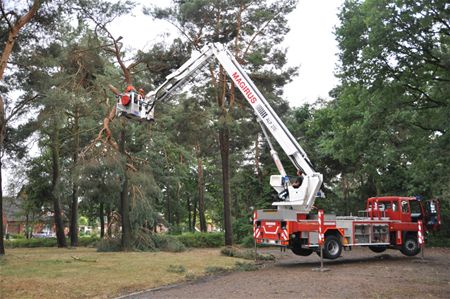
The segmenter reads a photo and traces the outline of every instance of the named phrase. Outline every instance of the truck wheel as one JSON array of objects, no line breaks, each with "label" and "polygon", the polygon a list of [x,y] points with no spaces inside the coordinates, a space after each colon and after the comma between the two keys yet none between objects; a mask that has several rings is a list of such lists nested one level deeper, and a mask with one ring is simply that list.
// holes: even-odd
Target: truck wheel
[{"label": "truck wheel", "polygon": [[312,254],[313,250],[299,247],[300,246],[293,246],[295,247],[291,248],[292,252],[297,255],[302,256],[308,256]]},{"label": "truck wheel", "polygon": [[328,235],[330,236],[327,236],[324,243],[323,252],[323,257],[327,259],[334,259],[338,258],[341,254],[342,250],[342,245],[340,240],[341,239],[336,236],[332,235]]},{"label": "truck wheel", "polygon": [[380,253],[385,251],[388,248],[385,246],[369,246],[369,249],[374,252],[376,253]]},{"label": "truck wheel", "polygon": [[409,256],[413,256],[417,255],[420,251],[420,248],[418,244],[417,238],[414,236],[407,236],[404,241],[400,250],[404,255]]}]

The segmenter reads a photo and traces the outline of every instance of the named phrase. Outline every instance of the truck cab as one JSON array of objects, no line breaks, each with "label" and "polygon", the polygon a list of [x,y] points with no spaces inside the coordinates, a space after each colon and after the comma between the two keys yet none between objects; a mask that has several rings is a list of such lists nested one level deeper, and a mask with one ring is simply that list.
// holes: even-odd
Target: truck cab
[{"label": "truck cab", "polygon": [[367,200],[366,212],[371,219],[382,219],[397,220],[405,223],[412,222],[416,223],[420,220],[422,220],[427,230],[434,231],[439,230],[441,222],[440,219],[440,210],[439,199],[422,200],[417,197],[409,197],[387,196],[385,197],[372,197]]}]

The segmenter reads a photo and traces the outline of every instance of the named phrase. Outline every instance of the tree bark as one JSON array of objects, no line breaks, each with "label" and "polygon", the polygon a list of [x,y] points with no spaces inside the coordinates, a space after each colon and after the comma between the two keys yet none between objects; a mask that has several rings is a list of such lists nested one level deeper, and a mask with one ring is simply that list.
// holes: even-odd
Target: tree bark
[{"label": "tree bark", "polygon": [[108,238],[111,238],[112,236],[112,229],[111,225],[112,217],[112,213],[111,209],[108,204],[108,206],[106,211],[107,223],[107,231],[106,233]]},{"label": "tree bark", "polygon": [[[71,208],[70,227],[70,234],[71,246],[75,247],[78,246],[78,191],[77,193],[78,187],[76,184],[72,182]],[[78,160],[79,145],[80,143],[79,128],[79,119],[80,115],[77,107],[74,114],[74,132],[73,167],[73,172],[75,168]]]},{"label": "tree bark", "polygon": [[[122,250],[127,251],[131,250],[131,226],[129,212],[130,206],[128,192],[128,182],[127,167],[126,162],[123,166],[124,170],[124,177],[123,182],[122,189],[120,193],[120,209],[122,225]],[[122,128],[120,134],[120,146],[119,150],[126,158],[125,150],[126,132],[124,123],[122,123]]]},{"label": "tree bark", "polygon": [[193,208],[193,217],[192,228],[192,232],[195,232],[195,228],[197,217],[197,206],[198,200],[194,199]]},{"label": "tree bark", "polygon": [[60,202],[59,197],[57,194],[57,186],[60,176],[59,153],[59,130],[56,125],[54,125],[51,144],[52,166],[52,177],[51,192],[50,192],[53,203],[54,211],[54,217],[58,247],[67,247],[64,231],[64,227],[62,217],[62,211]]},{"label": "tree bark", "polygon": [[187,202],[188,218],[188,227],[191,232],[192,226],[192,216],[191,201],[189,196],[188,195]]},{"label": "tree bark", "polygon": [[100,236],[103,240],[105,233],[105,228],[104,230],[105,225],[104,216],[104,204],[102,203],[100,203],[99,211],[100,225],[101,230],[100,231]]},{"label": "tree bark", "polygon": [[[2,205],[3,201],[2,184],[2,176],[1,171],[2,167],[1,156],[0,157],[0,220],[1,218],[0,225],[0,256],[5,254],[4,243],[3,239],[4,235],[3,218],[3,209]],[[0,151],[2,150],[1,146],[2,142],[0,145]]]},{"label": "tree bark", "polygon": [[207,232],[207,227],[205,213],[205,196],[204,198],[205,183],[203,171],[203,163],[202,159],[200,155],[200,145],[198,142],[196,146],[197,164],[197,171],[198,179],[197,177],[198,187],[197,185],[198,191],[198,203],[199,209],[200,231],[202,232]]},{"label": "tree bark", "polygon": [[231,218],[231,193],[229,181],[229,128],[225,125],[219,129],[219,139],[220,151],[222,163],[222,176],[223,194],[224,216],[225,240],[225,246],[231,246],[233,243],[233,236]]}]

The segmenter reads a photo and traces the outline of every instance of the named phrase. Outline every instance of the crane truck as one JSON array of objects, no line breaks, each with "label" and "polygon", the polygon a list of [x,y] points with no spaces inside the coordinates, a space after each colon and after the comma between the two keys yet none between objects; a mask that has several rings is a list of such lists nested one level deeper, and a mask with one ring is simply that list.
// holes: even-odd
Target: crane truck
[{"label": "crane truck", "polygon": [[[369,198],[364,211],[359,216],[337,216],[333,214],[324,214],[322,210],[313,213],[315,198],[321,196],[322,174],[315,171],[306,153],[235,58],[223,45],[214,43],[206,45],[169,76],[158,88],[146,94],[133,88],[127,88],[126,92],[118,95],[116,107],[117,115],[133,119],[153,121],[155,104],[169,99],[195,78],[198,73],[215,60],[219,62],[253,109],[270,149],[271,155],[280,174],[270,176],[270,185],[279,195],[278,200],[272,203],[274,209],[262,209],[254,211],[253,220],[253,236],[257,244],[268,244],[290,248],[295,255],[306,256],[323,249],[323,258],[336,259],[341,255],[343,249],[350,249],[354,246],[365,246],[376,252],[382,252],[387,249],[397,249],[407,256],[414,256],[420,252],[420,245],[424,232],[438,230],[441,222],[439,200],[423,201],[416,197],[385,196]],[[300,184],[293,183],[292,178],[287,175],[277,152],[271,142],[270,134],[278,143],[298,171]]]}]

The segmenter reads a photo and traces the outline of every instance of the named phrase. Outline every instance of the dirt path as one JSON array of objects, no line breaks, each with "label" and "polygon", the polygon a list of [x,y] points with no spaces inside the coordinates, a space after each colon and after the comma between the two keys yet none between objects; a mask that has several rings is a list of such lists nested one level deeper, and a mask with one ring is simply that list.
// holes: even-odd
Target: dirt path
[{"label": "dirt path", "polygon": [[382,254],[376,254],[365,248],[359,248],[349,252],[344,252],[342,257],[333,261],[325,261],[325,267],[330,268],[329,272],[317,272],[311,270],[319,266],[319,258],[314,254],[308,257],[298,257],[289,252],[283,253],[272,251],[278,258],[277,262],[267,265],[260,270],[251,272],[237,272],[192,283],[187,283],[159,290],[150,291],[130,296],[127,298],[268,298],[450,298],[450,250],[441,248],[430,248],[425,251],[426,262],[422,263],[418,257],[409,258],[396,251],[389,250]]}]

